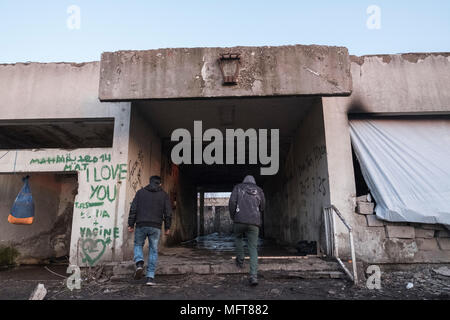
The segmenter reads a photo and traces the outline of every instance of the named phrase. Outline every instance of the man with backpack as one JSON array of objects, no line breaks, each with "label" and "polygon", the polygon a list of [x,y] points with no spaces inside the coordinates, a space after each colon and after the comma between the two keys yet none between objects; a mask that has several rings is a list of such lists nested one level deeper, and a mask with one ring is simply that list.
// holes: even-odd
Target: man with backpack
[{"label": "man with backpack", "polygon": [[136,264],[136,269],[134,277],[136,280],[141,278],[143,274],[144,261],[143,248],[146,238],[148,238],[149,244],[149,253],[147,271],[146,275],[147,279],[146,285],[155,285],[154,279],[158,256],[158,244],[161,232],[162,223],[164,220],[165,235],[169,235],[171,223],[171,207],[168,194],[161,189],[161,178],[158,176],[152,176],[150,179],[150,184],[138,191],[135,196],[131,205],[128,220],[128,231],[131,232],[135,231],[134,248],[134,260]]},{"label": "man with backpack", "polygon": [[233,229],[235,238],[236,254],[236,264],[239,268],[243,268],[244,259],[245,257],[244,252],[243,241],[244,233],[247,237],[250,260],[250,272],[249,281],[250,285],[254,286],[258,284],[257,276],[258,270],[258,254],[257,249],[259,230],[262,221],[261,216],[265,206],[265,197],[262,189],[256,185],[254,177],[250,175],[245,177],[242,183],[235,186],[229,200],[229,209],[231,218],[234,223]]}]

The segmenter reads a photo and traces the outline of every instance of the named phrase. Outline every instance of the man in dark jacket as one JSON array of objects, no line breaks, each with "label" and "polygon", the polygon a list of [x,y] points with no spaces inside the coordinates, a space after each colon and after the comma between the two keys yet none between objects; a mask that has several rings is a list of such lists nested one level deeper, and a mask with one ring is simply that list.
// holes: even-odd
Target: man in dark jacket
[{"label": "man in dark jacket", "polygon": [[257,186],[253,176],[246,176],[243,183],[236,185],[233,190],[229,200],[229,209],[231,218],[234,223],[234,231],[236,251],[236,263],[239,268],[243,268],[244,256],[243,239],[245,233],[247,237],[250,260],[250,274],[249,281],[251,285],[257,285],[258,257],[257,247],[259,231],[261,224],[261,215],[264,210],[265,204],[265,197],[262,189]]},{"label": "man in dark jacket", "polygon": [[154,279],[158,256],[158,244],[161,232],[162,223],[164,220],[165,234],[168,235],[170,231],[171,221],[171,207],[168,195],[161,189],[161,178],[158,176],[152,176],[150,179],[150,184],[138,191],[135,196],[131,205],[128,220],[128,229],[130,233],[135,230],[134,249],[134,260],[136,264],[136,270],[134,278],[139,280],[143,274],[144,261],[143,248],[146,239],[148,236],[149,246],[149,253],[147,271],[147,285],[155,285]]}]

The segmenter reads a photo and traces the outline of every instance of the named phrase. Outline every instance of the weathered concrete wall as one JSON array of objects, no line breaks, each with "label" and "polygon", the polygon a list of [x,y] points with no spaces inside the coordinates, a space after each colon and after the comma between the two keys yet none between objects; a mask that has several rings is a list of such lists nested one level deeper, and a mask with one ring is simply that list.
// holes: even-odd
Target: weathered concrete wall
[{"label": "weathered concrete wall", "polygon": [[4,151],[0,160],[0,173],[68,172],[77,173],[79,186],[73,210],[72,232],[70,250],[70,262],[83,266],[122,260],[123,223],[125,208],[130,110],[130,103],[102,103],[98,100],[99,70],[99,61],[85,64],[55,63],[45,64],[37,63],[6,65],[0,65],[0,119],[68,119],[91,118],[114,118],[114,136],[112,148],[76,149],[72,150],[52,149]]},{"label": "weathered concrete wall", "polygon": [[[366,217],[355,213],[355,186],[348,119],[347,112],[368,113],[382,113],[387,115],[408,114],[450,114],[450,53],[443,54],[414,54],[359,57],[351,57],[352,61],[351,68],[353,80],[353,94],[349,97],[331,97],[323,98],[327,153],[330,184],[330,200],[341,212],[349,223],[355,227],[355,242],[357,254],[359,258],[372,263],[395,262],[450,262],[450,251],[437,248],[433,243],[425,250],[422,244],[425,241],[412,237],[411,239],[387,238],[386,225],[369,227]],[[348,255],[348,244],[344,227],[339,224],[340,253]],[[426,240],[426,242],[435,242],[438,240]]]},{"label": "weathered concrete wall", "polygon": [[[136,108],[132,107],[131,112],[128,160],[127,191],[127,198],[123,221],[124,239],[124,260],[132,260],[133,256],[134,238],[134,233],[127,232],[129,208],[137,191],[149,184],[149,180],[152,175],[161,175],[161,143],[160,139],[156,134],[149,123]],[[145,250],[149,246],[146,241]]]},{"label": "weathered concrete wall", "polygon": [[[101,60],[101,75],[99,97],[102,101],[144,99],[188,98],[246,96],[297,95],[347,95],[351,93],[350,62],[347,49],[343,47],[311,46],[293,46],[265,47],[201,48],[191,48],[165,49],[142,51],[103,52]],[[241,54],[241,69],[237,86],[223,86],[223,78],[218,62],[219,54],[228,52],[237,52]]]},{"label": "weathered concrete wall", "polygon": [[266,237],[273,238],[295,245],[299,240],[316,241],[320,243],[322,237],[321,233],[322,215],[323,207],[329,205],[328,171],[322,106],[320,100],[312,106],[301,122],[284,165],[276,176],[264,185],[264,190],[267,200],[267,205],[264,217],[264,231]]},{"label": "weathered concrete wall", "polygon": [[23,175],[17,174],[0,175],[0,218],[2,222],[0,226],[0,247],[13,247],[19,254],[15,263],[38,263],[50,258],[57,258],[69,255],[74,200],[78,187],[76,175],[44,174],[30,174],[30,186],[35,204],[35,219],[32,225],[13,225],[6,222],[14,201],[23,185],[22,179]]},{"label": "weathered concrete wall", "polygon": [[100,62],[89,62],[80,64],[66,63],[23,63],[0,65],[0,113],[0,119],[24,119],[95,118],[118,117],[121,113],[129,113],[129,103],[99,103],[98,96]]},{"label": "weathered concrete wall", "polygon": [[362,112],[386,113],[423,113],[450,112],[450,91],[448,90],[450,82],[450,53],[437,53],[435,54],[411,54],[356,57],[352,56],[351,70],[353,81],[353,92],[350,99],[353,108],[360,107]]},{"label": "weathered concrete wall", "polygon": [[233,229],[233,222],[230,217],[228,206],[215,206],[205,205],[204,218],[205,227],[204,225],[205,235],[216,233],[223,235],[224,234],[231,234]]}]

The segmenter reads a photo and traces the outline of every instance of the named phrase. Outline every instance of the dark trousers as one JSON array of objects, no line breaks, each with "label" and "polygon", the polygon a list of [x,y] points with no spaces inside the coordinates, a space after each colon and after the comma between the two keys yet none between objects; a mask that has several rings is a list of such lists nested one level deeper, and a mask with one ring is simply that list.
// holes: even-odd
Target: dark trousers
[{"label": "dark trousers", "polygon": [[245,234],[247,236],[248,244],[248,248],[250,259],[250,275],[257,275],[258,271],[258,253],[257,248],[259,231],[259,227],[252,225],[242,224],[238,223],[234,223],[234,232],[236,252],[237,259],[244,261],[245,256],[244,249],[243,239]]}]

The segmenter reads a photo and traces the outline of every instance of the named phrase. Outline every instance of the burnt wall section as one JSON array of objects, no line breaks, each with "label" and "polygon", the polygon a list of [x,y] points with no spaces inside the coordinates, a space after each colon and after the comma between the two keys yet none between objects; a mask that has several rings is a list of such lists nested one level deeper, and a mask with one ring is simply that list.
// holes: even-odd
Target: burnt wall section
[{"label": "burnt wall section", "polygon": [[169,236],[163,236],[161,243],[161,246],[170,246],[185,241],[194,239],[197,235],[197,205],[196,201],[197,193],[196,186],[182,170],[171,162],[169,158],[165,153],[162,158],[163,160],[161,173],[163,181],[163,188],[169,195],[173,209],[172,212],[172,222],[171,231]]},{"label": "burnt wall section", "polygon": [[274,239],[294,245],[303,240],[320,242],[322,238],[322,208],[329,205],[328,169],[327,164],[324,127],[322,106],[319,99],[310,109],[300,124],[292,143],[285,164],[274,178],[269,179],[264,186],[264,190],[267,200],[266,211],[264,215],[264,229],[265,237]]},{"label": "burnt wall section", "polygon": [[[103,52],[101,59],[99,96],[101,101],[120,101],[144,99],[194,98],[213,97],[261,96],[284,95],[349,95],[353,87],[350,75],[350,61],[347,48],[339,47],[294,45],[294,46],[213,48],[176,48],[140,51]],[[241,54],[240,72],[237,84],[233,86],[223,86],[224,79],[218,61],[221,54],[231,52]]]},{"label": "burnt wall section", "polygon": [[35,205],[35,219],[33,225],[13,225],[8,223],[7,219],[15,199],[23,185],[22,178],[24,174],[0,174],[0,220],[0,246],[5,253],[7,247],[18,253],[11,262],[23,264],[36,264],[48,261],[49,259],[69,256],[74,201],[78,188],[77,176],[73,174],[55,174],[33,173],[30,177],[30,185]]},{"label": "burnt wall section", "polygon": [[[358,213],[355,181],[349,125],[349,115],[358,114],[369,116],[374,114],[386,116],[425,115],[433,115],[437,117],[450,114],[450,53],[433,53],[419,54],[408,54],[352,57],[351,69],[353,81],[353,93],[351,97],[323,97],[327,153],[330,178],[330,200],[340,211],[348,222],[353,226],[357,258],[370,263],[421,263],[450,262],[450,238],[440,225],[424,225],[384,222],[376,219],[371,212],[364,214]],[[339,251],[343,256],[349,255],[347,231],[338,223]]]}]

